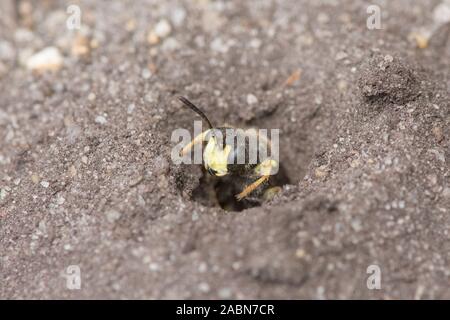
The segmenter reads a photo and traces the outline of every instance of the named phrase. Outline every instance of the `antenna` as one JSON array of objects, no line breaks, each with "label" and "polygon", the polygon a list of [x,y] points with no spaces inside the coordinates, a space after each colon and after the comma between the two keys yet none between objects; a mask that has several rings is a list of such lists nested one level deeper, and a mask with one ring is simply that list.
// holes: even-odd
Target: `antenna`
[{"label": "antenna", "polygon": [[202,119],[206,121],[210,129],[213,129],[213,127],[211,123],[205,114],[196,106],[186,98],[181,96],[180,95],[179,99],[182,103],[198,114]]}]

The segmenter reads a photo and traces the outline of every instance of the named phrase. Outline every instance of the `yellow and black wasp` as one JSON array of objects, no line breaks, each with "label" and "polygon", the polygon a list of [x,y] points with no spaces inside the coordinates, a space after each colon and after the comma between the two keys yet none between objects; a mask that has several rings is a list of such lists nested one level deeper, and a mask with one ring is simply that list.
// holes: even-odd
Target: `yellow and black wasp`
[{"label": "yellow and black wasp", "polygon": [[[271,152],[272,144],[270,139],[259,134],[259,131],[254,129],[245,130],[235,130],[231,126],[214,127],[206,115],[194,104],[184,97],[178,97],[181,102],[199,115],[208,124],[208,129],[204,131],[197,136],[180,151],[180,156],[184,156],[190,152],[196,144],[204,144],[202,161],[205,169],[212,175],[218,177],[230,177],[232,181],[240,181],[241,191],[234,196],[239,201],[250,196],[259,196],[268,191],[272,194],[279,191],[279,187],[266,189],[261,186],[268,186],[270,177],[274,175],[278,170],[278,161],[268,156]],[[248,161],[251,158],[249,141],[258,141],[257,146],[256,161]],[[245,158],[244,163],[236,160],[241,156]],[[244,143],[228,143],[231,141],[244,141]]]}]

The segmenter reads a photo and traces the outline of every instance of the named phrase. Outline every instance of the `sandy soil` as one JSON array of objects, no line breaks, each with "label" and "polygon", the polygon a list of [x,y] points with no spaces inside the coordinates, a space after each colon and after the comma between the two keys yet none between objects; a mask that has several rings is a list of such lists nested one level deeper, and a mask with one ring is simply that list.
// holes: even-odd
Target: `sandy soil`
[{"label": "sandy soil", "polygon": [[[12,1],[1,1],[0,8],[0,298],[29,298],[375,298],[450,298],[450,218],[449,153],[450,23],[437,23],[445,17],[445,0],[421,1],[207,1],[127,1],[22,1],[17,11]],[[280,128],[280,160],[289,180],[280,195],[258,207],[233,213],[197,200],[195,194],[209,192],[200,166],[174,165],[170,158],[172,129],[191,128],[197,118],[176,100],[177,95],[185,95],[203,107],[215,123],[228,123],[240,127]],[[58,48],[64,63],[50,72],[30,71],[29,56],[51,45]],[[69,31],[66,26],[68,4],[77,4],[81,9],[82,30]],[[382,30],[368,30],[366,7],[374,3],[380,6]],[[70,265],[81,267],[81,290],[68,290],[65,273]],[[368,265],[378,265],[381,271],[381,290],[369,290],[366,286]],[[302,71],[297,81],[285,81],[298,70]]]}]

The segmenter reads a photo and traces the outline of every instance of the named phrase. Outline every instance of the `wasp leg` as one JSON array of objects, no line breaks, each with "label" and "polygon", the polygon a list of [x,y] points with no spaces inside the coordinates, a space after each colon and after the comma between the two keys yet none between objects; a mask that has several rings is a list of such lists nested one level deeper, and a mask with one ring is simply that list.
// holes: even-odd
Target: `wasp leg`
[{"label": "wasp leg", "polygon": [[206,135],[209,131],[210,130],[206,130],[198,135],[188,144],[180,151],[180,156],[183,157],[192,149],[194,145],[201,143],[202,143]]},{"label": "wasp leg", "polygon": [[256,189],[256,188],[269,179],[270,175],[264,175],[251,184],[245,187],[243,191],[237,195],[236,196],[237,200],[240,201],[247,196]]}]

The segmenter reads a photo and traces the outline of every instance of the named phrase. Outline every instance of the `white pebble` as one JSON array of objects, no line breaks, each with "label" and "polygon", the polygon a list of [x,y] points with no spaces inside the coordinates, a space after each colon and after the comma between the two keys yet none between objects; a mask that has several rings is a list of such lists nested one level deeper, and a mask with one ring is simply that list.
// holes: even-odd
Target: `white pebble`
[{"label": "white pebble", "polygon": [[159,96],[158,92],[148,92],[144,97],[144,99],[145,101],[150,103],[154,103],[158,101]]},{"label": "white pebble", "polygon": [[48,47],[28,58],[26,62],[26,66],[29,70],[42,71],[51,70],[55,71],[61,68],[63,62],[63,58],[59,51],[56,47]]},{"label": "white pebble", "polygon": [[348,57],[348,54],[346,52],[342,51],[341,51],[337,53],[335,57],[336,62],[337,61],[342,60]]},{"label": "white pebble", "polygon": [[153,31],[154,31],[155,35],[161,38],[163,38],[169,35],[170,34],[172,29],[171,26],[167,20],[163,19],[158,22]]},{"label": "white pebble", "polygon": [[4,189],[0,189],[0,200],[4,200],[2,199],[6,198],[7,194],[8,194],[6,190]]},{"label": "white pebble", "polygon": [[14,36],[14,38],[16,42],[23,43],[28,43],[32,41],[34,37],[33,32],[25,28],[19,28],[15,31]]},{"label": "white pebble", "polygon": [[223,288],[219,290],[218,294],[221,299],[227,299],[231,297],[232,293],[230,288]]},{"label": "white pebble", "polygon": [[15,59],[16,54],[15,50],[11,44],[9,42],[5,41],[0,41],[0,59],[3,60],[9,61]]},{"label": "white pebble", "polygon": [[65,200],[65,198],[61,196],[60,195],[57,199],[57,204],[60,205],[64,204]]},{"label": "white pebble", "polygon": [[180,46],[180,45],[176,39],[172,37],[171,38],[167,38],[163,43],[162,46],[162,50],[166,52],[171,52],[177,50]]},{"label": "white pebble", "polygon": [[436,23],[441,24],[445,24],[449,22],[450,22],[450,1],[444,1],[433,9],[433,17]]},{"label": "white pebble", "polygon": [[42,187],[47,188],[49,187],[49,182],[45,181],[41,181],[40,184]]},{"label": "white pebble", "polygon": [[116,221],[121,217],[121,213],[115,210],[111,210],[106,213],[106,217],[109,222],[112,223]]},{"label": "white pebble", "polygon": [[247,103],[250,105],[256,104],[258,101],[257,97],[256,96],[252,94],[248,94],[247,97]]},{"label": "white pebble", "polygon": [[131,103],[133,104],[129,104],[127,109],[127,113],[130,114],[132,114],[135,108],[135,104]]},{"label": "white pebble", "polygon": [[174,25],[177,26],[181,26],[185,19],[186,15],[186,11],[181,7],[176,7],[178,8],[174,8],[171,12],[171,19]]},{"label": "white pebble", "polygon": [[262,41],[259,39],[255,38],[250,41],[250,47],[254,48],[255,49],[259,49],[261,47]]},{"label": "white pebble", "polygon": [[149,80],[152,75],[151,71],[147,68],[144,68],[141,73],[142,78],[143,78],[147,80],[148,78]]},{"label": "white pebble", "polygon": [[96,95],[95,94],[91,92],[90,94],[89,92],[88,99],[90,101],[94,101],[96,99]]},{"label": "white pebble", "polygon": [[199,290],[202,292],[206,293],[210,291],[210,286],[207,284],[209,283],[203,282],[199,284]]},{"label": "white pebble", "polygon": [[150,263],[149,268],[151,271],[158,271],[160,269],[158,264],[156,263]]},{"label": "white pebble", "polygon": [[107,123],[107,119],[103,116],[100,115],[95,118],[95,122],[102,125]]},{"label": "white pebble", "polygon": [[386,55],[384,58],[385,61],[388,62],[392,62],[394,59],[392,55]]},{"label": "white pebble", "polygon": [[228,52],[229,48],[229,43],[225,43],[221,38],[216,38],[211,42],[210,47],[212,50],[220,53],[224,53]]},{"label": "white pebble", "polygon": [[208,268],[207,264],[205,262],[201,262],[198,268],[198,270],[201,274],[202,273],[206,272]]}]

